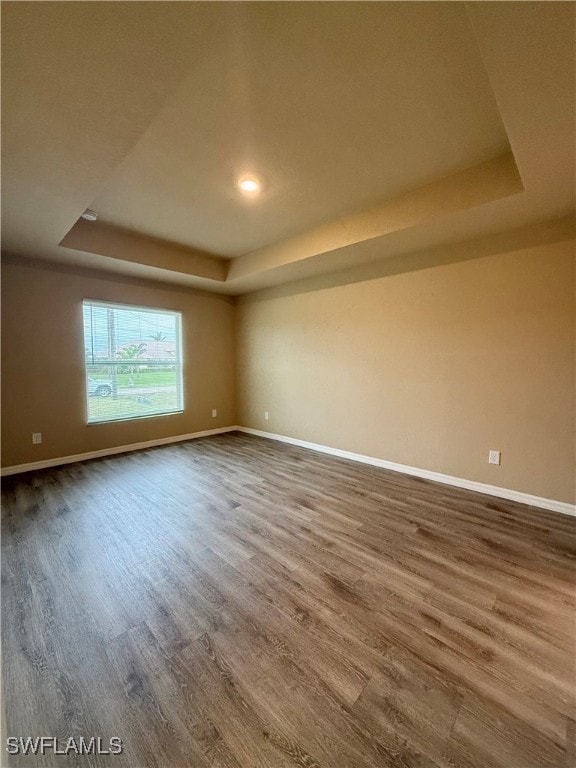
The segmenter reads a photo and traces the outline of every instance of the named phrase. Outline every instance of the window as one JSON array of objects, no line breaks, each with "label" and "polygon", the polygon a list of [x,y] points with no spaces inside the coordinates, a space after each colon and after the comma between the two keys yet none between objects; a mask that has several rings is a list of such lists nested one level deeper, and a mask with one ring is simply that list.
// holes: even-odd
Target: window
[{"label": "window", "polygon": [[172,311],[137,307],[85,300],[83,307],[87,407],[88,423],[131,419],[183,411],[182,386],[181,313]]}]

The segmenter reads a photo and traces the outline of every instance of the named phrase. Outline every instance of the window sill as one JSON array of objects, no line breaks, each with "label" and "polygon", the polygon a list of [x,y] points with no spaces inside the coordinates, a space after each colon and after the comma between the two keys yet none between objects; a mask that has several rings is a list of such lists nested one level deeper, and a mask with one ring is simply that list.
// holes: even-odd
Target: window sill
[{"label": "window sill", "polygon": [[178,410],[135,416],[129,416],[97,420],[87,421],[86,426],[96,426],[105,424],[141,420],[183,414],[184,412],[183,408]]}]

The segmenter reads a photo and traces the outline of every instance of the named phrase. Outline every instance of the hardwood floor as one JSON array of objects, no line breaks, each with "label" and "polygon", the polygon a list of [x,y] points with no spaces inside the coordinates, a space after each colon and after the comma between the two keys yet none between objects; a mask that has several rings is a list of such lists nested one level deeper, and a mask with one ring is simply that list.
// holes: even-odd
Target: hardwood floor
[{"label": "hardwood floor", "polygon": [[232,768],[375,768],[565,768],[574,765],[574,647],[576,523],[574,519],[244,435],[231,434],[5,479],[3,494],[2,582],[3,678],[7,736],[112,737],[123,739],[123,755],[6,756],[1,765]]}]

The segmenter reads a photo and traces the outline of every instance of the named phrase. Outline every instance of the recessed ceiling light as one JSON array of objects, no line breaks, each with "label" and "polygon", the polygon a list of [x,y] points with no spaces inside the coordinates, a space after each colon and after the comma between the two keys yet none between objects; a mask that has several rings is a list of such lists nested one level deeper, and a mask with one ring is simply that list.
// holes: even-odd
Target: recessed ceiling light
[{"label": "recessed ceiling light", "polygon": [[259,182],[254,179],[250,178],[246,178],[239,181],[239,186],[242,191],[247,192],[256,192],[259,190],[260,186]]},{"label": "recessed ceiling light", "polygon": [[88,209],[80,216],[84,219],[90,221],[96,221],[98,217],[97,213],[89,209]]}]

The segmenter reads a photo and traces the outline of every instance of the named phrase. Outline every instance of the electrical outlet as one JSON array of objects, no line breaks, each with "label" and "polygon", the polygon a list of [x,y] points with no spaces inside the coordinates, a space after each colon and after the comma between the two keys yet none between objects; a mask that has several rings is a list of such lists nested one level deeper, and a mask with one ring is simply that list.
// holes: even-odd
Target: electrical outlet
[{"label": "electrical outlet", "polygon": [[216,418],[217,416],[217,409],[213,409],[212,412],[212,418]]},{"label": "electrical outlet", "polygon": [[490,450],[489,453],[488,461],[490,464],[499,465],[501,464],[501,452],[496,450]]},{"label": "electrical outlet", "polygon": [[269,419],[269,413],[270,412],[266,411],[264,413],[264,419],[267,420]]},{"label": "electrical outlet", "polygon": [[42,442],[42,433],[32,433],[32,443],[35,444],[41,444]]}]

